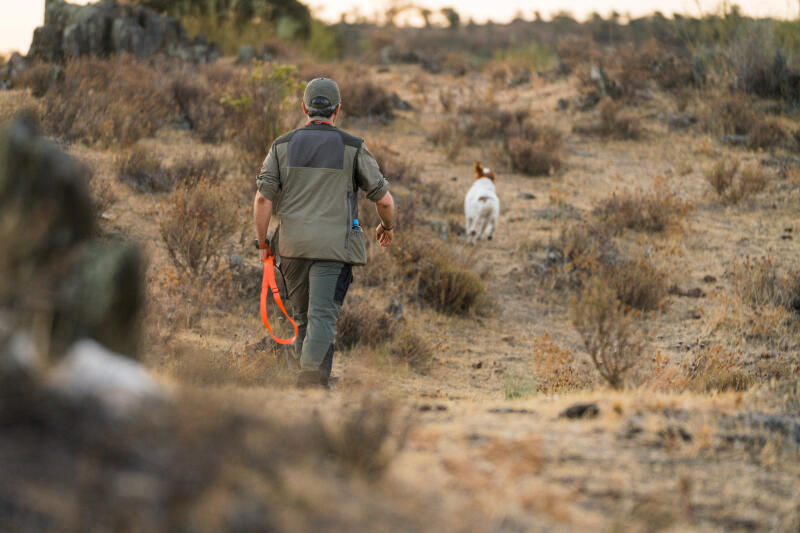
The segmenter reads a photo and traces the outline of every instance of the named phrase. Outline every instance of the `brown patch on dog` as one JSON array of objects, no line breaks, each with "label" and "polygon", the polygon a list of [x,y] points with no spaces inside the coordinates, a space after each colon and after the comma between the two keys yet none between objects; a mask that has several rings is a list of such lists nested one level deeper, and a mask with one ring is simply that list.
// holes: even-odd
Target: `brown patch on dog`
[{"label": "brown patch on dog", "polygon": [[475,180],[483,178],[489,178],[494,182],[496,181],[496,177],[494,173],[490,168],[488,172],[485,172],[486,168],[482,165],[480,161],[477,161],[474,168]]}]

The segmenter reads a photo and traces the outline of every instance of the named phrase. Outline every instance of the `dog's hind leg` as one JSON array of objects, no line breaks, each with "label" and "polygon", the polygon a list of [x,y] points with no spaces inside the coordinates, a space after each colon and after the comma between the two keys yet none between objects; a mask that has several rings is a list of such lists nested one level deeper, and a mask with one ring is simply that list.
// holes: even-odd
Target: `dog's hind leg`
[{"label": "dog's hind leg", "polygon": [[487,230],[487,240],[493,240],[495,235],[496,227],[496,223],[494,217],[490,217],[488,222],[486,232]]},{"label": "dog's hind leg", "polygon": [[490,217],[484,214],[482,214],[480,218],[480,228],[477,234],[478,235],[477,239],[482,239],[487,237],[487,229],[490,224]]},{"label": "dog's hind leg", "polygon": [[474,244],[477,237],[476,232],[476,228],[475,230],[476,223],[474,218],[467,218],[467,225],[466,229],[467,237],[469,244]]}]

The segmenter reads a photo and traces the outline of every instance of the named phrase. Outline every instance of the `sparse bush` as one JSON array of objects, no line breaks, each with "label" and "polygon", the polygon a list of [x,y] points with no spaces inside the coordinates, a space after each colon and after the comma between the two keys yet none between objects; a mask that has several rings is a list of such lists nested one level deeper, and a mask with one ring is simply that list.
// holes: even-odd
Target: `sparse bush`
[{"label": "sparse bush", "polygon": [[511,371],[506,374],[504,380],[504,392],[506,400],[522,399],[526,399],[534,395],[537,389],[535,380],[528,376],[516,371]]},{"label": "sparse bush", "polygon": [[382,144],[376,144],[371,148],[371,152],[376,160],[383,175],[394,183],[400,183],[419,180],[419,171],[418,167],[407,159],[403,158],[401,154]]},{"label": "sparse bush", "polygon": [[733,354],[719,345],[714,345],[698,351],[692,360],[685,368],[685,373],[689,381],[690,388],[702,392],[723,392],[729,390],[743,391],[748,389],[753,382],[753,378],[744,370]]},{"label": "sparse bush", "polygon": [[554,130],[547,130],[534,140],[524,137],[510,137],[504,143],[504,151],[510,167],[514,171],[533,176],[551,175],[562,167],[563,163],[558,151],[560,146],[560,135]]},{"label": "sparse bush", "polygon": [[469,141],[469,136],[464,129],[460,128],[454,121],[447,120],[437,126],[437,127],[428,137],[434,145],[443,147],[448,158],[455,159],[461,152],[464,147]]},{"label": "sparse bush", "polygon": [[44,63],[36,63],[22,73],[19,84],[30,89],[33,96],[37,98],[41,98],[47,93],[50,88],[51,82],[51,73],[52,65]]},{"label": "sparse bush", "polygon": [[141,146],[136,146],[126,150],[117,156],[115,163],[117,174],[120,180],[130,185],[141,192],[153,193],[170,191],[174,186],[174,181],[163,167],[157,157],[149,150]]},{"label": "sparse bush", "polygon": [[623,387],[626,373],[639,364],[644,343],[639,333],[638,317],[635,312],[627,311],[617,298],[614,290],[597,277],[588,283],[572,306],[571,315],[574,326],[582,338],[586,349],[599,374],[612,388],[619,389]]},{"label": "sparse bush", "polygon": [[779,42],[773,28],[763,25],[753,25],[749,31],[740,32],[738,39],[730,49],[728,54],[733,68],[737,88],[751,94],[766,98],[780,98],[791,103],[800,102],[800,70],[787,59],[787,54]]},{"label": "sparse bush", "polygon": [[400,335],[391,342],[389,353],[394,360],[402,361],[407,364],[414,370],[418,372],[423,372],[429,368],[433,355],[433,351],[429,343],[421,337],[409,331],[403,331]]},{"label": "sparse bush", "polygon": [[343,112],[346,116],[377,118],[383,120],[390,120],[394,118],[393,101],[390,93],[381,86],[365,80],[360,76],[355,80],[351,75],[338,80],[341,93]]},{"label": "sparse bush", "polygon": [[291,96],[300,95],[305,83],[299,82],[297,70],[294,66],[271,64],[269,66],[255,63],[249,75],[237,72],[237,76],[226,89],[227,93],[221,98],[227,109],[226,135],[233,140],[248,154],[252,155],[254,162],[261,163],[272,141],[292,127],[297,111],[295,107],[296,103]]},{"label": "sparse bush", "polygon": [[743,302],[756,309],[769,305],[782,307],[788,311],[800,312],[800,277],[797,272],[790,272],[782,273],[774,262],[768,256],[757,260],[746,259],[742,262],[734,263],[729,273],[734,293],[741,298]]},{"label": "sparse bush", "polygon": [[682,199],[672,191],[667,190],[663,185],[657,184],[650,192],[634,194],[630,193],[615,194],[603,201],[594,209],[593,214],[601,220],[611,232],[618,233],[624,228],[647,232],[663,232],[668,226],[678,225],[691,208],[690,204]]},{"label": "sparse bush", "polygon": [[434,236],[424,233],[412,233],[404,238],[392,248],[412,296],[442,312],[450,314],[469,314],[479,312],[485,309],[488,303],[483,283],[479,274],[466,263],[441,245]]},{"label": "sparse bush", "polygon": [[729,95],[721,95],[717,98],[712,99],[710,104],[702,116],[701,121],[706,131],[718,135],[730,134],[739,135],[747,135],[758,121],[753,109],[751,99],[739,93]]},{"label": "sparse bush", "polygon": [[605,136],[620,139],[638,139],[641,135],[641,129],[635,118],[620,113],[622,107],[620,103],[611,100],[607,100],[599,106],[600,118],[600,133]]},{"label": "sparse bush", "polygon": [[68,63],[65,67],[65,79],[57,91],[50,91],[44,97],[42,119],[46,128],[50,133],[67,141],[79,141],[89,145],[98,143],[104,146],[134,144],[138,139],[151,136],[174,116],[173,103],[168,91],[164,87],[164,77],[154,68],[143,62],[139,62],[128,56],[118,56],[108,59],[87,58]]},{"label": "sparse bush", "polygon": [[643,311],[649,311],[658,310],[668,293],[668,286],[667,275],[660,269],[654,266],[644,254],[638,257],[625,258],[614,264],[605,266],[599,274],[614,291],[618,300],[627,306]]},{"label": "sparse bush", "polygon": [[761,192],[766,186],[767,182],[763,171],[758,167],[753,165],[740,169],[740,164],[738,160],[719,160],[705,174],[706,181],[710,184],[719,197],[726,203],[737,204],[744,199]]},{"label": "sparse bush", "polygon": [[212,153],[208,152],[199,157],[195,157],[192,155],[185,156],[179,159],[169,168],[168,173],[173,184],[190,188],[202,182],[218,183],[222,177],[222,164]]},{"label": "sparse bush", "polygon": [[706,172],[705,177],[707,181],[719,196],[724,197],[733,184],[734,178],[739,168],[740,163],[738,159],[727,160],[725,159],[720,159]]},{"label": "sparse bush", "polygon": [[[226,112],[224,105],[220,102],[219,88],[215,91],[208,80],[210,66],[200,73],[193,76],[186,74],[173,81],[171,85],[171,92],[183,119],[188,125],[199,137],[203,142],[217,142],[223,139],[225,130]],[[232,71],[227,80],[235,78]]]},{"label": "sparse bush", "polygon": [[775,121],[765,120],[758,120],[750,130],[748,136],[748,145],[753,149],[773,149],[779,146],[785,145],[788,141],[788,137],[781,127]]},{"label": "sparse bush", "polygon": [[190,271],[196,275],[204,275],[216,266],[224,252],[222,246],[225,240],[232,234],[236,227],[236,206],[218,184],[201,183],[192,188],[181,187],[172,192],[160,222],[160,233],[165,242],[170,257],[176,266],[184,270]]},{"label": "sparse bush", "polygon": [[366,346],[375,347],[393,338],[397,329],[397,323],[387,313],[374,307],[362,298],[352,296],[347,298],[341,310],[338,321],[336,342],[337,348],[346,349],[351,348],[360,344]]},{"label": "sparse bush", "polygon": [[553,394],[563,391],[577,390],[587,387],[590,383],[592,378],[590,374],[576,362],[572,352],[557,345],[547,333],[535,338],[533,342],[534,348],[532,357],[537,391],[546,394]]}]

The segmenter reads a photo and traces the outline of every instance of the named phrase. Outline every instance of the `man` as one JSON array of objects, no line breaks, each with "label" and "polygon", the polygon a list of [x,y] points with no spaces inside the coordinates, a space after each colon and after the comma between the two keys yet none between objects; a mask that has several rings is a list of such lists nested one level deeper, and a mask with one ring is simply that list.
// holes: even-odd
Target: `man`
[{"label": "man", "polygon": [[280,226],[276,233],[279,244],[280,264],[298,327],[295,361],[299,363],[298,387],[327,386],[331,372],[338,315],[352,278],[352,266],[366,264],[364,233],[358,221],[357,189],[365,190],[367,198],[375,203],[381,222],[375,231],[379,246],[388,247],[393,241],[395,211],[393,198],[374,158],[361,140],[335,127],[334,123],[342,107],[338,84],[328,78],[316,78],[306,88],[301,109],[309,117],[306,125],[275,140],[269,151],[257,180],[254,210],[257,244],[263,262],[271,252],[267,232],[275,197],[280,191]]}]

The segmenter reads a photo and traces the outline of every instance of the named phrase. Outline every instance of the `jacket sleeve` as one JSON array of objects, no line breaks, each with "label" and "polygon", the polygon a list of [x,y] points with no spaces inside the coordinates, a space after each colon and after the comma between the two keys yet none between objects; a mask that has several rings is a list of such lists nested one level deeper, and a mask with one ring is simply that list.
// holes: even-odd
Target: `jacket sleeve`
[{"label": "jacket sleeve", "polygon": [[368,149],[363,143],[358,154],[356,179],[358,187],[366,192],[367,198],[374,202],[380,201],[389,189],[389,184],[386,178],[383,176],[375,159]]},{"label": "jacket sleeve", "polygon": [[281,187],[279,167],[278,160],[275,151],[274,143],[269,151],[256,180],[257,188],[262,195],[271,201],[274,199]]}]

